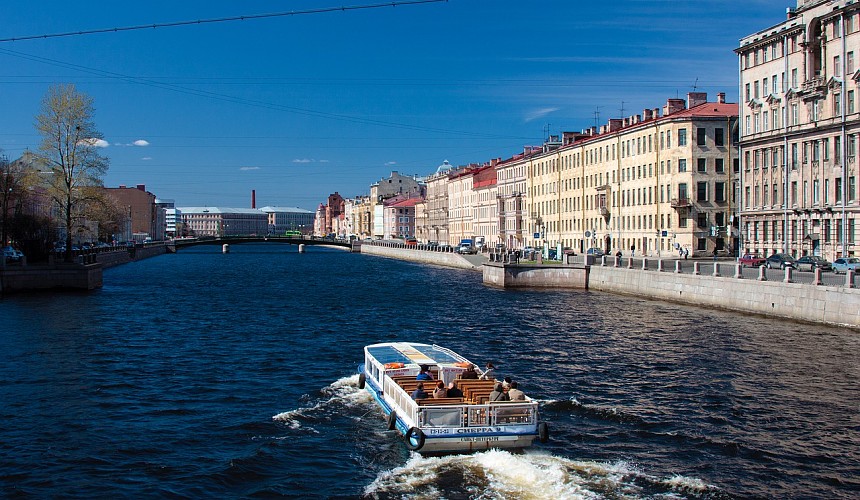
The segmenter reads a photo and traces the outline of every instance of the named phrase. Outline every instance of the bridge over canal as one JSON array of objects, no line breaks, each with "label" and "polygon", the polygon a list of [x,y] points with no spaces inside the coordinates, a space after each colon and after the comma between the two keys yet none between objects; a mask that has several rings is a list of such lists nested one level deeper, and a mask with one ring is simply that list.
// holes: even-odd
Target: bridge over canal
[{"label": "bridge over canal", "polygon": [[181,249],[201,245],[221,245],[228,244],[230,245],[248,243],[284,243],[296,245],[315,245],[347,248],[355,252],[360,252],[360,241],[351,242],[347,241],[307,236],[302,237],[290,236],[224,236],[222,237],[194,238],[182,238],[170,241],[166,243],[168,252],[173,253]]}]

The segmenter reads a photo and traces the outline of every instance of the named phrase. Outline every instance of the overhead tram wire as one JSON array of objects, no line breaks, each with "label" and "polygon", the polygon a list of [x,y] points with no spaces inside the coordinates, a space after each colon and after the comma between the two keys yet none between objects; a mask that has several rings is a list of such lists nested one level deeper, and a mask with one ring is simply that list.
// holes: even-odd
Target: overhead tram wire
[{"label": "overhead tram wire", "polygon": [[181,21],[121,27],[93,29],[49,34],[4,38],[0,38],[0,42],[9,42],[77,36],[106,33],[111,33],[158,28],[176,27],[260,19],[326,13],[341,11],[363,10],[421,4],[446,2],[449,0],[402,0],[378,4],[333,7],[274,13],[246,15],[187,21]]},{"label": "overhead tram wire", "polygon": [[490,139],[523,139],[521,137],[465,131],[451,130],[372,119],[295,107],[236,97],[209,91],[199,90],[168,83],[106,71],[7,49],[0,48],[0,53],[51,65],[72,69],[85,73],[174,92],[226,102],[272,110],[362,124],[379,126],[398,129],[440,133]]}]

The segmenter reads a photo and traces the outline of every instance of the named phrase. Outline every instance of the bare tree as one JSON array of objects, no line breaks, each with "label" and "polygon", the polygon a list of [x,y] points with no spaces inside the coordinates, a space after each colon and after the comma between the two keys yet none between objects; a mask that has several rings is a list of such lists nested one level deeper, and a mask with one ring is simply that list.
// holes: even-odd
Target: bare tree
[{"label": "bare tree", "polygon": [[27,190],[32,184],[35,179],[34,172],[21,161],[10,162],[0,149],[0,226],[0,247],[10,243],[10,236],[11,232],[10,225],[13,220],[15,204],[21,202],[27,195]]},{"label": "bare tree", "polygon": [[93,187],[102,186],[102,178],[108,169],[109,161],[97,152],[104,138],[97,130],[93,120],[94,110],[92,98],[77,91],[73,84],[51,86],[43,99],[41,111],[36,118],[36,126],[42,137],[39,152],[40,158],[53,174],[50,181],[50,196],[63,221],[66,232],[66,249],[65,260],[72,261],[72,235],[87,216],[88,205],[92,200]]}]

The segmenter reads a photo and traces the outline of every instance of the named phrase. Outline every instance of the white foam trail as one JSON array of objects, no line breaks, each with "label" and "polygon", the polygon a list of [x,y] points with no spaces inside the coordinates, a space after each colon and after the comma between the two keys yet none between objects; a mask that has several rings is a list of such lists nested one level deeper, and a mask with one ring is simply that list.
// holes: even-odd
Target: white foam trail
[{"label": "white foam trail", "polygon": [[424,457],[413,453],[405,465],[379,474],[375,480],[365,488],[364,495],[371,496],[403,495],[412,498],[437,498],[440,494],[437,485],[440,474],[453,468],[462,468],[465,477],[475,478],[479,484],[468,485],[483,493],[477,499],[500,499],[513,498],[526,500],[591,499],[610,497],[635,498],[644,495],[640,482],[645,482],[670,490],[657,497],[672,498],[678,493],[700,493],[714,488],[697,479],[678,476],[664,479],[648,476],[628,462],[603,463],[588,461],[578,461],[552,455],[541,450],[529,450],[521,455],[499,450],[491,450],[469,455],[454,455],[439,457]]},{"label": "white foam trail", "polygon": [[[329,396],[328,399],[323,399],[311,406],[302,407],[277,414],[272,417],[273,420],[283,422],[291,429],[303,428],[302,419],[313,418],[319,414],[327,411],[336,405],[356,406],[368,403],[372,398],[367,391],[358,389],[358,373],[350,376],[341,378],[321,390],[323,394]],[[309,432],[320,433],[315,429],[307,427]]]}]

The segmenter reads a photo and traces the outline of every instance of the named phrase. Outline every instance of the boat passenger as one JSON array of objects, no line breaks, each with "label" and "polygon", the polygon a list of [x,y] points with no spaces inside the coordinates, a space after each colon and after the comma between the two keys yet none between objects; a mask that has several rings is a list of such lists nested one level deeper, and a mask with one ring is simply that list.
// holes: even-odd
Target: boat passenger
[{"label": "boat passenger", "polygon": [[503,388],[507,390],[511,388],[511,386],[512,380],[510,376],[505,376],[503,382],[502,381]]},{"label": "boat passenger", "polygon": [[489,398],[489,402],[504,401],[510,401],[510,398],[506,392],[505,392],[501,383],[496,383],[494,390],[490,393]]},{"label": "boat passenger", "polygon": [[474,365],[470,365],[460,376],[461,379],[478,379],[478,374],[476,370],[476,366]]},{"label": "boat passenger", "polygon": [[410,396],[415,400],[421,399],[425,399],[429,398],[429,394],[424,391],[424,383],[419,383],[415,391]]},{"label": "boat passenger", "polygon": [[525,401],[525,397],[524,392],[518,389],[518,384],[516,381],[512,381],[510,385],[510,390],[508,391],[508,395],[511,401]]},{"label": "boat passenger", "polygon": [[449,383],[447,391],[447,397],[452,398],[463,398],[463,393],[457,386],[456,382],[453,381]]},{"label": "boat passenger", "polygon": [[436,399],[449,397],[448,396],[447,390],[443,381],[437,381],[436,388],[433,392],[433,398]]},{"label": "boat passenger", "polygon": [[431,373],[430,373],[427,365],[421,365],[420,368],[421,369],[420,373],[416,376],[416,380],[433,380],[433,377]]},{"label": "boat passenger", "polygon": [[492,362],[487,362],[485,371],[480,377],[481,380],[495,380],[495,368]]}]

